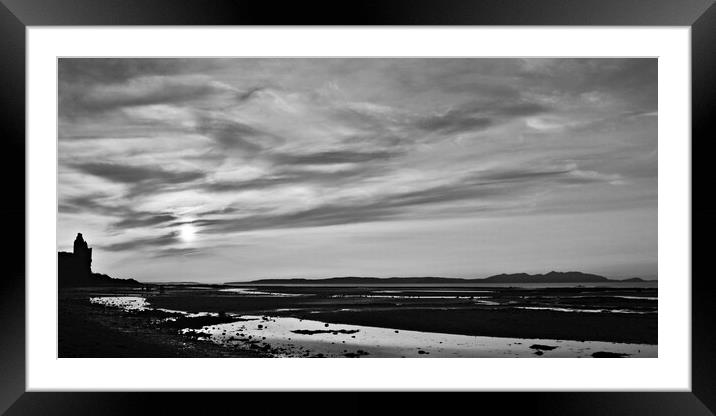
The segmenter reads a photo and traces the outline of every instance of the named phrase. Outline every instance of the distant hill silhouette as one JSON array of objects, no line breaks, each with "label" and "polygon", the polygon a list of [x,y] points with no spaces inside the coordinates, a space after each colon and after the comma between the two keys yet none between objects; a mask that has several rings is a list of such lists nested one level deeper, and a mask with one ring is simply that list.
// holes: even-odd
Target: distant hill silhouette
[{"label": "distant hill silhouette", "polygon": [[248,282],[228,282],[225,284],[240,284],[251,283],[284,284],[288,283],[295,284],[330,283],[343,284],[352,284],[391,283],[405,284],[416,283],[424,284],[437,283],[460,283],[471,282],[467,279],[457,278],[431,277],[391,277],[387,278],[369,277],[356,277],[350,276],[348,277],[336,277],[316,279],[293,278],[291,279],[261,279]]},{"label": "distant hill silhouette", "polygon": [[632,278],[630,278],[622,280],[620,281],[627,282],[641,282],[650,281],[648,280],[636,277]]},{"label": "distant hill silhouette", "polygon": [[562,272],[551,271],[545,274],[536,274],[532,275],[524,273],[494,275],[481,280],[484,282],[491,283],[586,283],[607,282],[612,280],[602,276],[574,271]]},{"label": "distant hill silhouette", "polygon": [[82,234],[78,233],[73,245],[73,252],[58,252],[58,283],[60,287],[97,286],[143,286],[141,283],[133,279],[115,279],[105,274],[95,273],[91,271],[92,254],[92,250],[83,238]]},{"label": "distant hill silhouette", "polygon": [[634,278],[623,280],[609,279],[602,276],[574,271],[564,272],[553,271],[545,274],[536,274],[532,275],[524,273],[510,274],[501,274],[483,278],[468,279],[464,278],[429,277],[391,277],[387,278],[369,277],[336,277],[317,279],[294,278],[290,279],[262,279],[245,282],[227,282],[226,284],[302,284],[418,284],[435,284],[448,283],[452,284],[469,283],[587,283],[610,282],[645,282],[640,278]]}]

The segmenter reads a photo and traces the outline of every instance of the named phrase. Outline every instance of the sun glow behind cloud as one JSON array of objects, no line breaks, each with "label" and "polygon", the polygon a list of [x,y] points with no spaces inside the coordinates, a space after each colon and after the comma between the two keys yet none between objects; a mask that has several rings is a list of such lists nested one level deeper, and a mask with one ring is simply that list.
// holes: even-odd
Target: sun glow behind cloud
[{"label": "sun glow behind cloud", "polygon": [[179,236],[181,240],[187,243],[192,243],[196,238],[197,229],[191,224],[184,224],[180,226],[180,232]]}]

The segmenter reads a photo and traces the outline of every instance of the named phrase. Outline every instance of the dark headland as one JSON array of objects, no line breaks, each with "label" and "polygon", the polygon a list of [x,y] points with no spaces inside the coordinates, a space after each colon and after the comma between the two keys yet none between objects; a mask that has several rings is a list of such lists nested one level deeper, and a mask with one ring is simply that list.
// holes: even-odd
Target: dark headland
[{"label": "dark headland", "polygon": [[545,274],[529,274],[523,273],[494,275],[486,278],[472,278],[422,277],[390,277],[386,278],[370,277],[357,277],[353,276],[318,279],[295,278],[289,279],[261,279],[248,282],[229,282],[225,284],[289,284],[293,285],[308,284],[354,284],[358,285],[375,284],[452,284],[499,283],[521,284],[548,283],[593,283],[616,282],[645,282],[646,280],[637,277],[623,280],[611,279],[602,276],[574,271],[562,272],[552,271]]}]

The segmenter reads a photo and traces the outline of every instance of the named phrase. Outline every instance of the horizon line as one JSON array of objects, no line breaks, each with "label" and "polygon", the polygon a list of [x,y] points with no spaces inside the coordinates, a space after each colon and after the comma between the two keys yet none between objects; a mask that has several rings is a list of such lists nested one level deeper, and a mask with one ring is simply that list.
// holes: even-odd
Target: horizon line
[{"label": "horizon line", "polygon": [[[461,277],[433,276],[390,276],[386,277],[366,276],[346,276],[314,277],[307,278],[299,277],[287,277],[257,278],[243,281],[237,280],[228,280],[209,282],[194,281],[190,280],[174,281],[143,281],[137,280],[141,283],[156,283],[173,284],[184,283],[207,284],[251,283],[256,283],[265,280],[301,280],[318,281],[331,279],[352,278],[365,278],[382,280],[393,279],[405,279],[426,278],[447,279],[471,281],[475,281],[484,280],[490,277],[502,275],[519,274],[525,274],[531,276],[548,274],[546,273],[538,273],[534,274],[526,273],[504,273],[496,274],[484,277],[467,278]],[[646,282],[653,282],[658,281],[658,277],[643,277],[639,276],[625,277],[608,277],[594,274],[597,276],[603,277],[612,281],[620,281],[638,278]],[[578,272],[576,273],[591,274],[593,273]],[[559,273],[569,273],[567,272],[556,272]],[[578,282],[568,282],[571,283],[580,283]],[[583,282],[586,283],[593,283],[591,282]]]}]

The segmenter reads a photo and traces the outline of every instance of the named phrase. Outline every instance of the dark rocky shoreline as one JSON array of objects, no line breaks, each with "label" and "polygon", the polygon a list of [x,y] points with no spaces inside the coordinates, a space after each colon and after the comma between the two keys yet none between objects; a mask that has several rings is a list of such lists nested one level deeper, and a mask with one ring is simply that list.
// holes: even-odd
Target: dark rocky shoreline
[{"label": "dark rocky shoreline", "polygon": [[234,349],[230,350],[212,343],[198,340],[189,335],[185,336],[179,335],[175,325],[158,324],[158,320],[168,316],[159,312],[126,312],[119,309],[90,304],[85,291],[61,290],[59,295],[58,334],[58,358],[84,357],[99,358],[119,358],[123,357],[142,358],[186,358],[205,357],[210,358],[243,357],[266,357],[266,354],[254,350]]}]

